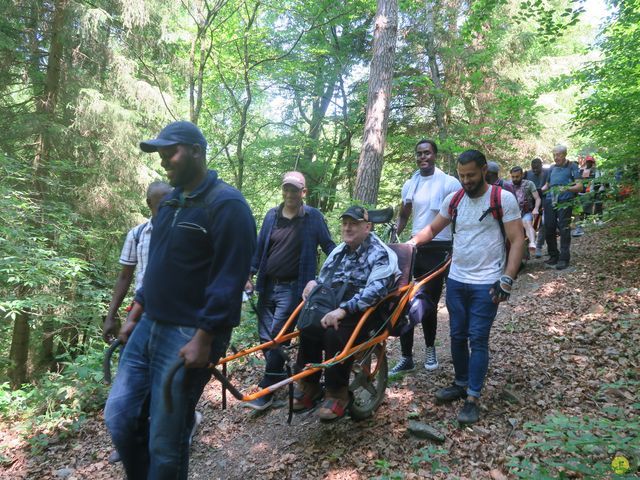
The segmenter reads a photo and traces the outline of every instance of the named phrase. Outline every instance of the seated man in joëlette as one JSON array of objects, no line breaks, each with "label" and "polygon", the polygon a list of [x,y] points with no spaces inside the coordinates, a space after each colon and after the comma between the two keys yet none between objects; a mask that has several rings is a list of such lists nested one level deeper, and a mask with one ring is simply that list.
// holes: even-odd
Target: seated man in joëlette
[{"label": "seated man in jo\u00eblette", "polygon": [[[347,286],[339,307],[325,315],[320,322],[325,331],[322,337],[301,332],[297,368],[302,369],[306,364],[322,362],[322,353],[324,349],[326,359],[331,359],[344,348],[364,311],[381,300],[394,288],[400,273],[396,254],[373,232],[367,210],[359,206],[351,206],[342,215],[342,243],[333,250],[324,263],[316,280],[309,281],[303,293],[304,299],[316,284],[325,282],[335,264],[339,262],[331,279],[331,288],[338,292],[346,281]],[[317,413],[318,417],[325,422],[344,417],[350,400],[348,388],[349,376],[353,358],[348,359],[325,370],[326,396]],[[311,408],[322,394],[319,382],[321,371],[300,381],[294,395],[293,411],[301,411]],[[367,335],[374,325],[368,325],[362,331],[361,336]]]}]

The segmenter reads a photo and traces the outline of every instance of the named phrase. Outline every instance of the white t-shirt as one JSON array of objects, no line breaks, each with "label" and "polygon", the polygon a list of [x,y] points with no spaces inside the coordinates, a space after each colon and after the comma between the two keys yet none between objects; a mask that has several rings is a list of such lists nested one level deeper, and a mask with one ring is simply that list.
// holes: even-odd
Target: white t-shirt
[{"label": "white t-shirt", "polygon": [[[485,194],[477,198],[470,198],[465,194],[459,204],[453,246],[453,254],[449,277],[459,282],[471,284],[491,284],[500,279],[506,264],[506,256],[505,241],[501,232],[498,220],[489,212],[480,223],[479,218],[490,208],[490,196],[493,186],[489,186]],[[503,189],[501,193],[501,202],[503,210],[503,224],[521,218],[520,212],[516,198],[512,193]],[[443,203],[439,213],[444,217],[450,219],[448,210],[453,194],[450,194]]]},{"label": "white t-shirt", "polygon": [[[414,235],[432,222],[439,212],[443,201],[449,194],[458,191],[462,186],[456,178],[445,173],[436,167],[433,175],[427,176],[421,176],[418,172],[402,186],[402,200],[403,204],[411,203],[413,219],[412,228],[412,235]],[[433,239],[437,241],[451,241],[451,228],[448,226]]]}]

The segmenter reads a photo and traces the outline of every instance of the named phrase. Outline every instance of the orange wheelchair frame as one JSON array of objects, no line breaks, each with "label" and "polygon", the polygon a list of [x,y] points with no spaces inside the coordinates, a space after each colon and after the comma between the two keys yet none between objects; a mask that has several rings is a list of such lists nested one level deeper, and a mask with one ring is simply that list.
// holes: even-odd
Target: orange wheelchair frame
[{"label": "orange wheelchair frame", "polygon": [[[233,385],[226,374],[226,367],[230,362],[257,352],[277,347],[299,336],[301,332],[293,330],[298,315],[304,305],[304,301],[299,304],[275,338],[259,345],[239,351],[219,360],[216,365],[209,365],[213,375],[223,386],[223,409],[226,405],[226,389],[238,400],[245,402],[251,401],[274,392],[283,386],[292,386],[293,382],[300,380],[355,355],[349,389],[355,398],[348,410],[351,417],[357,420],[369,417],[379,406],[384,398],[388,377],[386,350],[386,341],[411,300],[421,287],[445,272],[451,261],[448,259],[431,272],[416,280],[412,278],[413,263],[416,250],[413,246],[406,244],[392,244],[388,246],[398,254],[401,275],[397,288],[374,306],[366,310],[358,322],[343,350],[333,357],[319,364],[308,364],[300,371],[272,385],[250,394],[244,394]],[[370,316],[383,305],[387,305],[391,311],[373,337],[359,344],[355,342]],[[168,410],[172,407],[171,392],[174,374],[184,365],[181,359],[173,366],[164,383],[164,393]],[[290,395],[290,420],[292,396]],[[222,373],[217,367],[222,367]]]}]

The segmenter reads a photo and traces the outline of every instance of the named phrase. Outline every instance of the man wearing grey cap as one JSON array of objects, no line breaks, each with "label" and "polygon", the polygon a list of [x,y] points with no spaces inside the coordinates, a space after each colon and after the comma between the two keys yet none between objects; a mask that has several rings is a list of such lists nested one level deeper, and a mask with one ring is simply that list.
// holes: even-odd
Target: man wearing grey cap
[{"label": "man wearing grey cap", "polygon": [[500,167],[498,163],[493,161],[487,161],[487,172],[485,176],[486,182],[490,185],[497,185],[507,191],[511,192],[515,195],[515,191],[511,183],[500,178]]},{"label": "man wearing grey cap", "polygon": [[[233,328],[239,324],[242,295],[255,245],[255,224],[250,209],[241,193],[218,178],[217,171],[206,169],[207,142],[199,129],[192,122],[173,122],[163,129],[157,138],[141,143],[140,148],[146,152],[157,152],[174,190],[161,204],[153,223],[148,262],[142,286],[137,290],[133,307],[118,337],[126,343],[117,375],[105,407],[105,420],[128,477],[132,479],[187,479],[189,434],[193,424],[195,407],[211,374],[207,367],[225,353]],[[179,370],[172,385],[173,409],[169,412],[162,393],[163,383],[170,369],[181,358],[185,368]],[[138,321],[139,311],[145,311]]]},{"label": "man wearing grey cap", "polygon": [[[326,314],[320,321],[325,333],[321,337],[301,331],[297,365],[300,370],[308,364],[321,362],[323,349],[326,359],[330,359],[343,349],[354,330],[362,313],[382,299],[393,289],[400,274],[396,254],[378,237],[371,231],[372,225],[368,220],[368,211],[360,206],[351,206],[342,215],[342,243],[333,250],[324,263],[316,280],[309,281],[303,293],[305,298],[318,283],[324,283],[337,292],[344,291],[338,308]],[[325,370],[326,395],[323,403],[316,412],[321,421],[332,421],[344,416],[350,401],[348,387],[350,371],[353,357]],[[300,381],[295,391],[293,409],[298,412],[310,409],[321,396],[320,372]]]},{"label": "man wearing grey cap", "polygon": [[[318,245],[328,255],[335,247],[321,211],[307,205],[303,201],[307,191],[305,178],[301,172],[292,171],[284,174],[282,181],[282,203],[268,211],[262,224],[258,238],[258,245],[252,261],[251,274],[246,286],[249,291],[253,290],[253,275],[258,274],[256,288],[260,295],[258,302],[258,329],[261,342],[267,342],[277,335],[293,311],[300,302],[302,292],[306,284],[316,276],[318,259]],[[266,360],[265,374],[259,385],[263,389],[285,378],[284,358],[277,350],[267,350],[265,354]],[[273,393],[242,405],[260,411],[267,409],[273,404]]]}]

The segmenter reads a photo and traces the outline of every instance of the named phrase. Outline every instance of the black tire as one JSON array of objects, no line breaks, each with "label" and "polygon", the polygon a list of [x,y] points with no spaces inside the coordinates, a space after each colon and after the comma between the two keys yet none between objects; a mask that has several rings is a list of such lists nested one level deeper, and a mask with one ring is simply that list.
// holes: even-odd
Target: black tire
[{"label": "black tire", "polygon": [[[349,390],[352,397],[352,402],[349,408],[350,415],[353,420],[362,420],[371,416],[377,409],[384,399],[388,380],[388,365],[385,344],[381,343],[367,350],[356,357],[351,370]],[[370,372],[374,372],[372,376]]]}]

